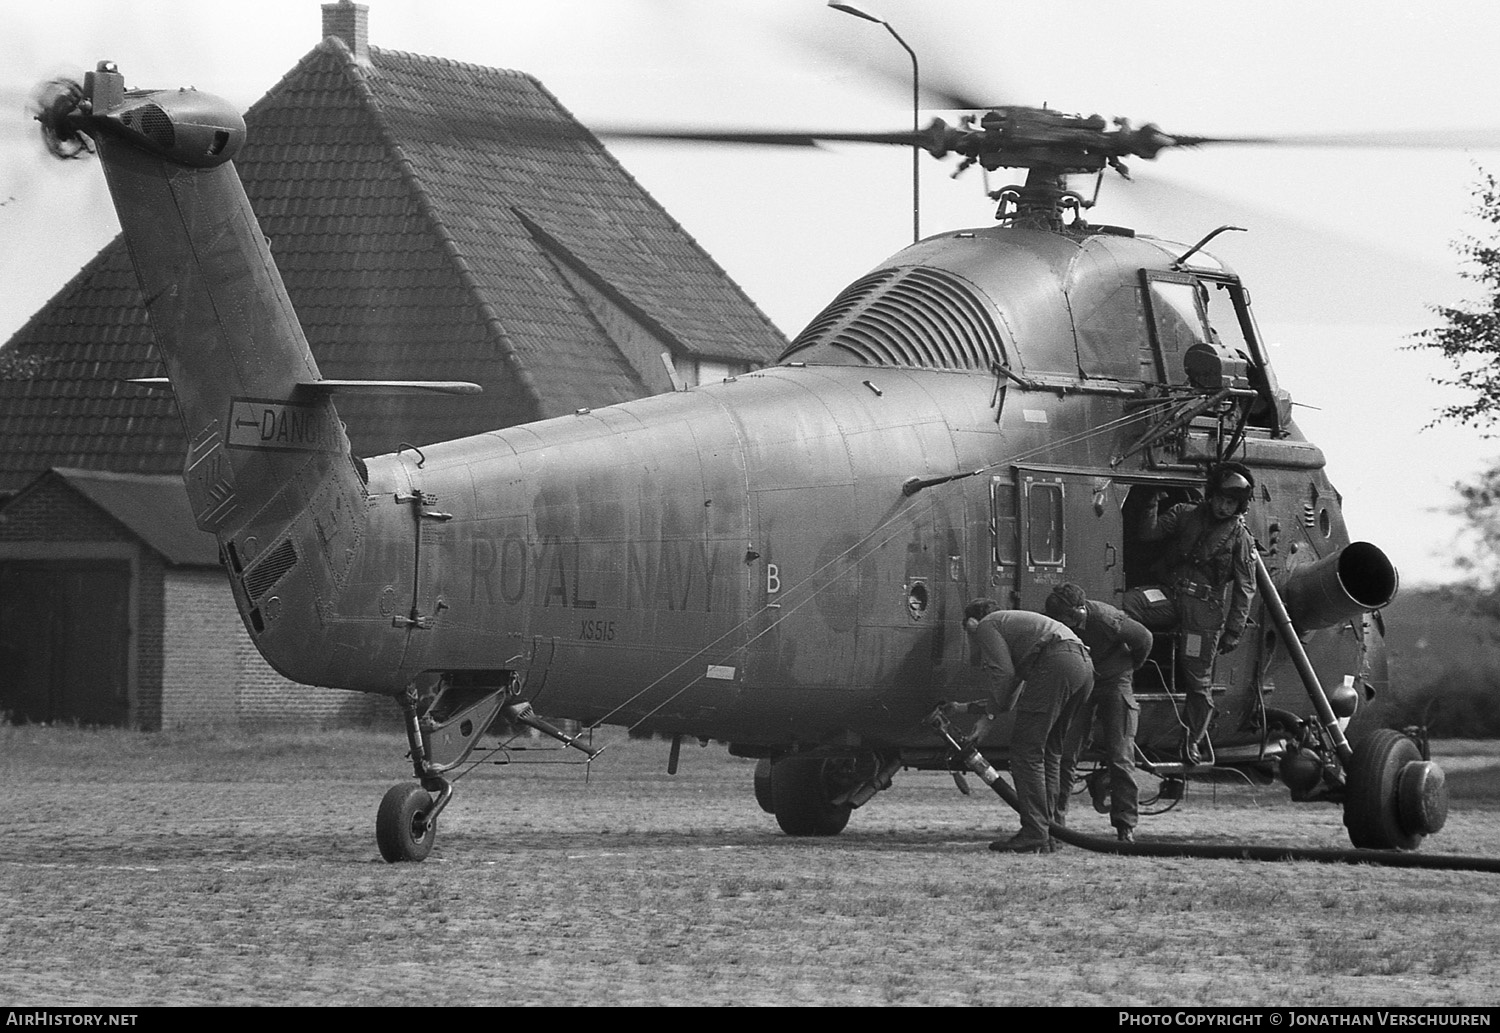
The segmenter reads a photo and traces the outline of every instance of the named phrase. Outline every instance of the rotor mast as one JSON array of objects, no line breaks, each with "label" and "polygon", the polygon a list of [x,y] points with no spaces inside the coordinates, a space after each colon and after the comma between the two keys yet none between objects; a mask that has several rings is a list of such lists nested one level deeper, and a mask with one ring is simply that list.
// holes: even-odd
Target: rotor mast
[{"label": "rotor mast", "polygon": [[977,163],[988,172],[1001,168],[1026,168],[1025,183],[1005,187],[989,196],[1001,202],[996,218],[1015,224],[1028,223],[1059,230],[1068,211],[1079,213],[1093,204],[1068,187],[1069,175],[1101,175],[1107,167],[1129,179],[1123,157],[1154,159],[1163,148],[1212,142],[1206,137],[1172,137],[1150,122],[1136,129],[1126,118],[1109,122],[1099,115],[1082,116],[1041,108],[1009,106],[991,109],[977,118],[969,116],[953,127],[936,118],[923,132],[923,146],[937,158],[955,152],[963,157],[958,173]]}]

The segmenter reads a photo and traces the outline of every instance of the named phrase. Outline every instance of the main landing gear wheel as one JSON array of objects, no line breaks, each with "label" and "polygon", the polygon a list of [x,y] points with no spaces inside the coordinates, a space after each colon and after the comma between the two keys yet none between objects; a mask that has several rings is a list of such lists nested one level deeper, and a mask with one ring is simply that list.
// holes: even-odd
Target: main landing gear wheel
[{"label": "main landing gear wheel", "polygon": [[415,862],[424,860],[430,854],[435,838],[437,821],[428,819],[435,800],[420,784],[408,783],[394,786],[386,793],[378,809],[376,821],[376,838],[380,853],[387,862]]},{"label": "main landing gear wheel", "polygon": [[1447,817],[1447,790],[1440,768],[1423,760],[1416,744],[1403,734],[1389,729],[1375,729],[1355,745],[1353,758],[1347,773],[1347,790],[1344,806],[1344,821],[1353,845],[1360,848],[1414,850],[1426,835],[1440,830]]},{"label": "main landing gear wheel", "polygon": [[848,788],[839,777],[844,770],[844,763],[836,759],[790,756],[775,760],[770,767],[771,808],[782,830],[792,836],[834,836],[847,826],[852,809],[848,803],[836,804],[832,800]]},{"label": "main landing gear wheel", "polygon": [[763,758],[757,761],[754,771],[754,792],[757,803],[764,812],[775,815],[775,808],[771,785],[771,773],[773,761],[768,758]]}]

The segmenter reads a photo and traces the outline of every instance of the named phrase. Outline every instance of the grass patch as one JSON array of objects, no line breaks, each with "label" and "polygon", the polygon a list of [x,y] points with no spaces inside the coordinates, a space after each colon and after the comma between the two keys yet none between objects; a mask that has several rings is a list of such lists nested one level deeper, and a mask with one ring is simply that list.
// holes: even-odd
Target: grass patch
[{"label": "grass patch", "polygon": [[1450,800],[1490,804],[1500,804],[1500,766],[1444,772]]},{"label": "grass patch", "polygon": [[[15,790],[1,796],[0,942],[18,946],[0,972],[0,996],[19,1005],[242,1004],[562,1004],[1269,1005],[1299,998],[1329,1004],[1480,1004],[1500,997],[1500,875],[1353,866],[1113,857],[1071,847],[1046,857],[992,855],[986,843],[1014,821],[990,795],[959,796],[946,774],[904,772],[833,839],[791,839],[754,804],[750,763],[718,747],[683,751],[680,774],[666,776],[667,743],[621,737],[589,772],[548,762],[489,769],[460,781],[427,864],[388,866],[377,860],[371,829],[376,805],[389,784],[410,778],[401,737],[370,732],[157,733],[0,728],[0,750]],[[1337,807],[1290,804],[1283,789],[1222,787],[1141,822],[1141,839],[1237,839],[1314,846],[1348,845]],[[1491,810],[1456,803],[1446,828],[1423,851],[1500,856],[1500,827]],[[1082,831],[1108,832],[1107,818],[1085,810],[1076,817]]]}]

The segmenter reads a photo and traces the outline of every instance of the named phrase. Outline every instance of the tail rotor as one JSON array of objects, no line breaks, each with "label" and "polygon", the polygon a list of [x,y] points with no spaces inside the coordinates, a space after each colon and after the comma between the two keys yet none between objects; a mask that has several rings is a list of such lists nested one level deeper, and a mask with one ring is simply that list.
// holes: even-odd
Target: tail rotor
[{"label": "tail rotor", "polygon": [[73,124],[71,117],[80,108],[85,96],[83,88],[78,82],[64,78],[54,78],[38,85],[27,102],[27,113],[39,124],[44,144],[50,154],[59,159],[77,159],[91,155],[93,151],[89,140]]}]

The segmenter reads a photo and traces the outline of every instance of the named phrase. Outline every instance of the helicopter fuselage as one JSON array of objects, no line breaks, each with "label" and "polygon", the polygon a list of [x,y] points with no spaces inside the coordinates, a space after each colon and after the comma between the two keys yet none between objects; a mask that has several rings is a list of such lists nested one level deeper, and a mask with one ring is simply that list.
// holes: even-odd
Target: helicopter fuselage
[{"label": "helicopter fuselage", "polygon": [[[1299,432],[1262,346],[1240,278],[1201,249],[1023,211],[996,227],[939,234],[906,248],[842,291],[770,368],[685,390],[362,460],[352,455],[334,401],[342,390],[448,390],[452,385],[324,380],[230,160],[245,131],[232,107],[189,90],[130,93],[107,61],[47,117],[59,139],[88,135],[98,147],[189,442],[184,482],[199,527],[215,535],[244,624],[267,661],[293,681],[398,696],[420,785],[394,787],[382,804],[376,832],[387,860],[423,858],[452,787],[445,777],[500,713],[579,745],[535,715],[722,741],[757,765],[756,798],[793,835],[831,835],[902,766],[953,767],[955,754],[929,721],[938,706],[987,694],[958,621],[972,597],[1035,610],[1064,581],[1107,603],[1157,578],[1160,551],[1136,532],[1149,505],[1195,500],[1213,463],[1236,460],[1257,480],[1246,522],[1258,545],[1258,602],[1240,647],[1218,658],[1212,678],[1216,762],[1264,767],[1291,755],[1294,796],[1350,799],[1346,817],[1355,843],[1410,848],[1445,817],[1441,776],[1394,732],[1354,755],[1336,718],[1378,724],[1387,677],[1379,610],[1396,591],[1396,572],[1375,546],[1351,542],[1320,451]],[[1149,764],[1181,741],[1175,634],[1164,633],[1134,686],[1142,709],[1138,742]],[[1010,736],[1003,719],[981,745],[998,760]],[[1338,685],[1339,715],[1322,686]]]},{"label": "helicopter fuselage", "polygon": [[[294,566],[261,591],[276,615],[239,590],[252,634],[274,664],[297,681],[393,694],[427,674],[520,681],[539,712],[729,741],[750,753],[837,745],[930,746],[921,718],[940,702],[984,694],[958,622],[965,602],[978,595],[1037,610],[1052,585],[1071,580],[1108,603],[1149,577],[1151,549],[1131,539],[1149,493],[1189,498],[1227,431],[1219,415],[1196,416],[1143,450],[1140,441],[1203,391],[1185,388],[1148,306],[1154,276],[1193,296],[1222,288],[1235,323],[1246,313],[1237,278],[1216,265],[1203,280],[1172,266],[1175,247],[1106,233],[1072,238],[1004,227],[939,236],[905,251],[871,275],[898,281],[939,272],[989,314],[1006,371],[835,361],[841,338],[860,346],[859,317],[798,339],[783,364],[714,384],[369,460],[360,520],[348,519],[335,576],[308,565],[304,587]],[[1319,451],[1287,424],[1244,428],[1232,455],[1252,465],[1260,485],[1248,525],[1278,572],[1331,554],[1350,542]],[[1262,739],[1266,706],[1307,714],[1307,700],[1263,618],[1241,648],[1220,661],[1216,681],[1221,741]],[[1369,621],[1345,620],[1308,638],[1323,677],[1378,693],[1385,679],[1381,634]],[[1081,373],[1073,301],[1079,295],[1139,306],[1140,320],[1109,343],[1129,355],[1135,378]],[[1141,741],[1167,743],[1177,732],[1169,659],[1154,665]],[[1268,368],[1258,360],[1260,385],[1228,410],[1257,409],[1266,425],[1279,419]],[[1033,273],[1066,252],[1085,272],[1041,284]],[[231,538],[246,582],[266,547]],[[918,313],[904,332],[933,337],[927,351],[940,357],[945,331],[925,327]],[[905,494],[908,480],[966,475]],[[882,293],[861,318],[875,324]]]}]

